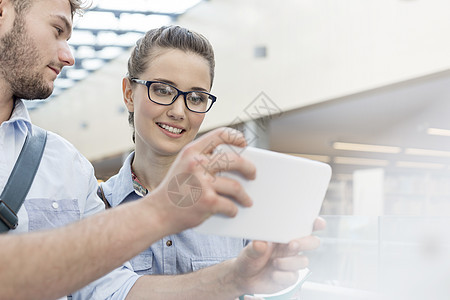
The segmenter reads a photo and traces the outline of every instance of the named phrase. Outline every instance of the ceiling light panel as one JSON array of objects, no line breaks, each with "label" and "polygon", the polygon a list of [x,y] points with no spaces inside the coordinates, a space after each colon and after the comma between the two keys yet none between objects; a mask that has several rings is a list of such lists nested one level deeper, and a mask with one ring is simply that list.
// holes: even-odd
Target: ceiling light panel
[{"label": "ceiling light panel", "polygon": [[361,158],[349,157],[335,157],[332,161],[336,164],[357,165],[374,166],[386,166],[390,163],[386,160],[372,159]]},{"label": "ceiling light panel", "polygon": [[376,145],[364,144],[354,143],[338,142],[334,142],[332,146],[333,148],[337,150],[358,151],[368,152],[387,153],[396,154],[401,152],[403,150],[399,147],[391,146]]},{"label": "ceiling light panel", "polygon": [[424,156],[443,157],[450,157],[450,151],[446,151],[429,149],[428,149],[408,148],[406,149],[405,150],[405,154],[412,155]]},{"label": "ceiling light panel", "polygon": [[445,136],[450,137],[450,131],[449,129],[433,128],[428,128],[427,130],[427,134],[432,135]]}]

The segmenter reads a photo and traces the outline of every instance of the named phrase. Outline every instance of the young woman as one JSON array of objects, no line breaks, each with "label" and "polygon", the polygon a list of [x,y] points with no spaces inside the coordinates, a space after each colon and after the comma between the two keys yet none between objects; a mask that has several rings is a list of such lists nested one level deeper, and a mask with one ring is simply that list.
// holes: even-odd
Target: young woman
[{"label": "young woman", "polygon": [[[117,174],[101,185],[101,192],[112,207],[128,202],[134,201],[153,191],[162,181],[181,149],[193,140],[197,134],[206,114],[212,107],[217,98],[210,94],[214,76],[214,52],[208,40],[199,34],[177,26],[170,26],[148,31],[137,43],[128,62],[128,73],[122,84],[124,102],[129,112],[129,122],[133,129],[134,152],[130,154]],[[166,236],[130,261],[133,271],[141,275],[152,274],[178,274],[189,273],[226,260],[237,257],[246,244],[247,240],[201,234],[190,229],[174,235]],[[307,266],[307,259],[297,253],[303,250],[312,250],[318,246],[318,239],[311,236],[283,246],[274,246],[272,256],[274,260],[268,263],[267,270],[299,268]],[[260,292],[271,286],[258,281],[259,286],[252,282],[250,290]],[[181,188],[180,195],[186,183],[182,180],[173,191],[177,197],[176,188]],[[317,230],[324,227],[323,219],[318,221]],[[242,274],[248,272],[247,267],[243,266]],[[277,262],[277,257],[288,263]],[[257,243],[252,246],[258,248],[262,246]],[[281,258],[292,254],[292,258]]]},{"label": "young woman", "polygon": [[[123,79],[123,97],[129,112],[129,121],[134,130],[133,137],[135,144],[135,151],[127,158],[118,174],[102,184],[103,193],[111,206],[116,206],[126,202],[133,201],[149,193],[159,185],[181,149],[195,138],[206,115],[217,99],[209,93],[212,86],[214,74],[214,55],[212,47],[206,38],[199,34],[177,26],[170,26],[151,30],[138,42],[129,60],[127,77]],[[130,261],[135,272],[139,274],[174,274],[187,273],[237,256],[246,244],[246,240],[240,239],[200,234],[192,230],[187,230],[179,234],[168,236],[159,241]]]}]

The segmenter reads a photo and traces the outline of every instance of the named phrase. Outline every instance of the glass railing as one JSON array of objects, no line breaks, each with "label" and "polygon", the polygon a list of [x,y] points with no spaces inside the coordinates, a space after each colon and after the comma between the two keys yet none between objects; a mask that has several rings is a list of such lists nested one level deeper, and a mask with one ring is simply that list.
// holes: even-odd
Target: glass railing
[{"label": "glass railing", "polygon": [[380,295],[380,299],[438,299],[450,299],[450,217],[419,217],[387,216],[375,217],[353,216],[329,216],[323,216],[327,221],[327,229],[316,233],[322,240],[321,246],[316,250],[308,253],[312,273],[308,281],[311,286],[318,285],[324,289],[328,287],[337,291],[343,290],[366,291]]}]

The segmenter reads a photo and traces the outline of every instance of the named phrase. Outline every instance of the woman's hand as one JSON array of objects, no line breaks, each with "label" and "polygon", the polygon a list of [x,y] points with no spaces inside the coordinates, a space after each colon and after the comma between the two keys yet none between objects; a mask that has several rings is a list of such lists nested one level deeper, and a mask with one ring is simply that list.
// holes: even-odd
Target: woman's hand
[{"label": "woman's hand", "polygon": [[[318,237],[311,235],[306,237],[293,240],[287,244],[280,244],[258,241],[254,241],[246,247],[234,261],[235,271],[234,275],[235,283],[243,294],[251,294],[256,293],[268,294],[277,292],[294,284],[298,279],[298,271],[308,266],[308,259],[300,252],[315,249],[320,245],[320,241]],[[320,217],[314,222],[314,230],[320,230],[326,228],[326,223],[324,219]]]}]

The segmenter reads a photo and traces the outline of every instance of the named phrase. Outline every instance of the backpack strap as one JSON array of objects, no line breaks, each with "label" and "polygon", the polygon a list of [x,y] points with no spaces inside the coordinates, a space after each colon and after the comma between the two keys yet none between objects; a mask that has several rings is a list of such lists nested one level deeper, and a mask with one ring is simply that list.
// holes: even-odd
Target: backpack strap
[{"label": "backpack strap", "polygon": [[29,130],[28,132],[24,144],[18,158],[1,195],[0,196],[0,233],[16,228],[18,224],[18,220],[17,213],[21,207],[30,188],[33,181],[41,160],[47,139],[47,133],[45,130],[33,125],[32,135]]}]

